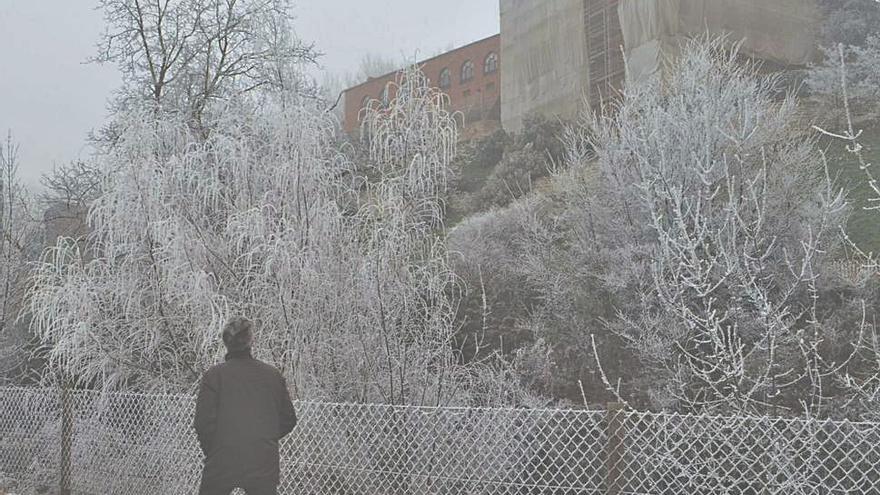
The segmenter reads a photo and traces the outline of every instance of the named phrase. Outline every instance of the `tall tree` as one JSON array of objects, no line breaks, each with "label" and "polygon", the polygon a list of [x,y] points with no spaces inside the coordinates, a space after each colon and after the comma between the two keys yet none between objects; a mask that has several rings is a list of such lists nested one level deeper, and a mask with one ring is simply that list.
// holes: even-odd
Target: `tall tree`
[{"label": "tall tree", "polygon": [[[853,360],[861,363],[862,367],[841,369],[840,381],[852,392],[851,404],[857,404],[864,415],[873,420],[880,418],[880,342],[877,338],[878,316],[875,311],[877,295],[880,290],[880,260],[877,253],[862,247],[848,235],[847,240],[854,254],[847,267],[855,279],[868,290],[873,290],[875,303],[870,300],[862,302],[862,326],[868,330],[864,339],[856,343],[857,351]],[[846,47],[839,43],[837,58],[838,81],[845,122],[841,129],[828,130],[820,126],[813,126],[817,131],[844,144],[846,152],[853,158],[865,182],[867,196],[861,206],[865,225],[874,232],[880,231],[880,183],[877,179],[876,170],[867,153],[868,149],[863,144],[863,131],[855,122],[849,75],[849,65],[846,60]],[[868,44],[880,42],[880,38],[872,38]]]},{"label": "tall tree", "polygon": [[880,2],[873,0],[824,0],[821,4],[824,11],[821,45],[823,59],[808,71],[807,84],[812,93],[820,97],[824,120],[828,121],[828,116],[843,118],[843,88],[840,82],[840,66],[844,63],[848,66],[845,75],[847,80],[848,102],[851,106],[850,117],[861,118],[876,118],[880,111],[880,55]]},{"label": "tall tree", "polygon": [[242,312],[255,320],[258,328],[256,354],[279,366],[298,397],[397,403],[442,403],[486,400],[486,390],[507,398],[517,389],[492,386],[473,396],[471,382],[493,384],[492,375],[459,365],[452,343],[456,293],[442,237],[442,195],[457,140],[454,119],[443,109],[442,96],[426,86],[419,71],[410,71],[401,81],[396,97],[386,108],[370,110],[365,129],[372,136],[370,153],[377,170],[366,179],[356,177],[347,158],[334,150],[332,119],[312,103],[279,99],[257,105],[247,97],[227,106],[208,139],[198,138],[182,118],[143,111],[126,115],[118,143],[101,159],[107,180],[91,210],[93,260],[85,259],[73,243],[59,243],[37,268],[32,300],[34,329],[50,349],[51,366],[102,388],[189,389],[223,350],[217,334],[227,316]]},{"label": "tall tree", "polygon": [[819,4],[823,17],[821,31],[823,44],[827,46],[834,46],[840,43],[852,46],[863,46],[871,36],[877,36],[880,30],[880,2],[876,0],[820,0]]},{"label": "tall tree", "polygon": [[30,336],[27,330],[27,312],[25,296],[30,284],[31,268],[28,264],[39,257],[41,228],[39,222],[35,217],[33,199],[21,182],[18,175],[18,147],[10,132],[0,148],[0,380],[13,380],[18,378],[27,358]]},{"label": "tall tree", "polygon": [[197,125],[202,126],[206,107],[215,101],[221,101],[259,89],[304,89],[305,79],[298,74],[298,65],[314,62],[317,56],[313,48],[296,39],[293,33],[288,0],[101,0],[99,5],[104,12],[108,29],[99,45],[95,61],[116,64],[122,72],[124,84],[116,103],[123,109],[146,102],[164,110],[182,112]]},{"label": "tall tree", "polygon": [[818,147],[806,129],[800,129],[794,97],[779,99],[779,79],[760,75],[717,42],[692,42],[663,77],[629,86],[615,112],[586,117],[567,137],[570,166],[544,210],[553,214],[524,217],[521,266],[544,294],[544,309],[536,312],[533,325],[546,335],[560,334],[588,340],[595,335],[598,361],[598,374],[612,393],[634,405],[684,410],[750,413],[806,409],[813,414],[829,413],[827,398],[839,392],[832,368],[843,363],[858,344],[862,318],[858,289],[840,277],[832,263],[845,247],[838,232],[849,211],[844,195],[827,176]]},{"label": "tall tree", "polygon": [[[112,102],[114,111],[109,122],[90,139],[98,154],[105,153],[121,139],[126,125],[123,120],[146,108],[156,113],[172,115],[186,123],[201,139],[205,139],[222,114],[220,110],[212,114],[212,106],[219,108],[241,98],[294,97],[313,96],[313,86],[303,74],[302,66],[314,63],[319,55],[312,47],[298,40],[294,35],[289,0],[99,0],[99,7],[105,14],[107,29],[98,45],[98,52],[92,61],[117,65],[123,76],[123,85]],[[74,162],[57,168],[43,178],[48,206],[47,214],[54,223],[66,225],[65,232],[78,235],[86,232],[85,215],[92,201],[100,195],[107,167],[88,160]]]}]

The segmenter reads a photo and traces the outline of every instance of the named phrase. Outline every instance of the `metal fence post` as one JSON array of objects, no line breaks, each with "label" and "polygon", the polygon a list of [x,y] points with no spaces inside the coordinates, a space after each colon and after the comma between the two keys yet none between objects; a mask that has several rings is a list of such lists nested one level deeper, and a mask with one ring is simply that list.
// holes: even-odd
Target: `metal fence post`
[{"label": "metal fence post", "polygon": [[61,388],[60,395],[61,424],[60,433],[60,466],[59,489],[60,495],[70,495],[71,491],[72,444],[73,442],[73,416],[72,397],[70,388],[68,384],[64,383]]},{"label": "metal fence post", "polygon": [[606,437],[605,460],[605,486],[607,495],[621,495],[623,483],[622,476],[622,468],[624,453],[624,441],[623,418],[624,404],[616,402],[607,404],[606,415]]}]

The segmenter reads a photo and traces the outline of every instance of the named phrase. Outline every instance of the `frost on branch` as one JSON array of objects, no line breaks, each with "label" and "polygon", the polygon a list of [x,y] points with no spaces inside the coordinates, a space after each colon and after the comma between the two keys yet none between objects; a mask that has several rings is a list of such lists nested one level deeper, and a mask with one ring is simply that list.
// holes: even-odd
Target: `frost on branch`
[{"label": "frost on branch", "polygon": [[22,184],[18,175],[18,147],[10,133],[0,145],[0,381],[16,381],[21,378],[27,357],[27,345],[30,338],[27,332],[27,317],[25,298],[31,271],[29,264],[38,254],[41,230],[38,220],[33,216],[35,209],[34,199]]},{"label": "frost on branch", "polygon": [[250,99],[239,100],[218,117],[215,130],[206,138],[196,135],[182,118],[150,112],[126,114],[121,138],[103,159],[107,178],[89,214],[95,258],[87,262],[72,243],[59,242],[39,266],[32,301],[36,331],[50,348],[51,364],[84,382],[108,388],[189,389],[202,371],[223,356],[219,333],[223,320],[239,312],[254,319],[258,327],[256,354],[281,368],[296,397],[396,403],[450,403],[483,399],[467,396],[467,382],[489,374],[458,366],[452,339],[456,292],[443,241],[442,198],[456,138],[455,124],[441,106],[441,96],[425,88],[423,75],[412,69],[403,76],[395,99],[366,115],[376,170],[365,179],[354,174],[355,167],[333,147],[333,122],[318,109],[297,99],[253,106]]},{"label": "frost on branch", "polygon": [[616,117],[593,121],[594,140],[602,173],[623,175],[634,203],[632,217],[650,229],[645,233],[651,249],[644,295],[635,313],[621,307],[619,320],[612,325],[645,360],[664,370],[667,398],[689,407],[741,411],[764,411],[769,405],[818,411],[825,397],[828,368],[821,350],[829,332],[823,297],[829,297],[827,262],[840,252],[839,229],[848,214],[843,194],[826,175],[813,140],[797,132],[794,99],[775,97],[780,88],[775,77],[763,77],[718,42],[690,45],[667,79],[629,88]]},{"label": "frost on branch", "polygon": [[[318,55],[313,48],[297,39],[291,21],[291,5],[289,0],[169,0],[152,2],[140,0],[98,0],[98,8],[104,13],[107,29],[100,42],[94,62],[115,64],[122,74],[123,86],[113,102],[115,113],[147,108],[160,109],[165,112],[180,112],[189,124],[204,134],[214,125],[211,107],[247,96],[259,97],[267,92],[311,94],[313,89],[301,72],[302,66],[314,63]],[[112,141],[126,124],[113,119],[99,141]]]},{"label": "frost on branch", "polygon": [[[867,38],[863,45],[849,45],[839,44],[835,46],[822,48],[824,59],[809,71],[806,81],[808,88],[826,104],[822,107],[833,116],[843,118],[874,119],[880,116],[880,33]],[[845,92],[841,82],[841,64],[847,65],[844,75],[846,84]],[[843,106],[844,101],[851,107],[845,110]]]},{"label": "frost on branch", "polygon": [[820,406],[824,392],[820,350],[826,331],[819,308],[826,262],[839,249],[837,232],[847,212],[844,196],[823,173],[822,163],[813,142],[793,128],[797,121],[792,97],[777,100],[778,80],[756,75],[755,68],[738,61],[736,51],[725,51],[720,43],[691,44],[667,80],[631,87],[615,118],[599,118],[592,127],[601,169],[627,176],[640,225],[647,225],[651,247],[646,292],[635,315],[624,309],[614,326],[639,354],[663,368],[668,381],[665,391],[672,400],[699,408],[745,411],[764,410],[769,404],[802,405],[811,411]]},{"label": "frost on branch", "polygon": [[693,41],[664,76],[628,87],[623,99],[612,112],[586,116],[566,135],[570,168],[557,179],[553,194],[541,200],[546,217],[523,217],[520,267],[545,298],[534,316],[547,336],[570,339],[583,349],[595,339],[597,352],[582,355],[613,395],[635,406],[697,411],[752,412],[822,409],[834,391],[833,368],[842,366],[858,339],[860,315],[845,292],[851,290],[828,265],[843,251],[839,228],[849,213],[843,194],[827,175],[813,138],[799,126],[794,98],[783,97],[778,78],[760,75],[720,41]]},{"label": "frost on branch", "polygon": [[[880,417],[880,340],[877,335],[878,327],[876,305],[880,267],[876,252],[866,252],[847,236],[847,243],[852,253],[855,266],[855,280],[864,290],[865,296],[861,302],[861,318],[862,338],[856,342],[857,349],[852,360],[862,366],[845,367],[838,369],[837,379],[850,393],[849,405],[859,405],[858,409],[873,421]],[[840,43],[836,57],[838,82],[845,122],[845,130],[833,132],[818,126],[813,128],[824,135],[845,143],[846,151],[853,156],[864,176],[871,193],[864,208],[870,215],[874,229],[880,229],[880,190],[872,164],[868,160],[865,148],[861,140],[862,130],[856,128],[854,106],[859,104],[858,98],[852,98],[850,67],[846,60],[846,48]],[[869,46],[878,42],[876,37],[869,40]]]}]

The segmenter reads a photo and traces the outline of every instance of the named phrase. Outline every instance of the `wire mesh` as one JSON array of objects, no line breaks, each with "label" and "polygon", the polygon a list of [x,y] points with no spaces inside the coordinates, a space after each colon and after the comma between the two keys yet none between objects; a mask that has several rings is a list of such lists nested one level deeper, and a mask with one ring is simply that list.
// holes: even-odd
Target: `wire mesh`
[{"label": "wire mesh", "polygon": [[[880,424],[757,417],[714,417],[631,412],[534,409],[449,408],[298,402],[296,406],[300,424],[281,444],[282,472],[279,494],[673,494],[847,494],[880,493]],[[203,460],[192,428],[194,397],[184,395],[110,394],[46,389],[0,388],[0,493],[58,493],[64,487],[74,494],[128,495],[196,493]]]}]

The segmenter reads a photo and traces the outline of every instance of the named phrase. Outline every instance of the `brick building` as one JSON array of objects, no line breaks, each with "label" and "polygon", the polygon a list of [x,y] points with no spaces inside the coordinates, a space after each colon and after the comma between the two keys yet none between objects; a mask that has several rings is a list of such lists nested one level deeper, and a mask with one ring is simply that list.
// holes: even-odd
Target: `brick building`
[{"label": "brick building", "polygon": [[[574,119],[586,104],[592,106],[616,97],[628,78],[638,80],[663,69],[666,60],[673,60],[687,40],[704,36],[727,36],[731,42],[740,42],[741,54],[769,63],[765,67],[802,67],[815,59],[818,24],[817,0],[499,0],[501,33],[419,63],[431,84],[449,95],[451,110],[463,112],[465,139],[501,127],[510,132],[520,131],[524,120],[529,114],[541,114],[551,118]],[[360,110],[372,100],[391,99],[398,73],[393,72],[346,90],[344,128],[350,134],[358,131]]]},{"label": "brick building", "polygon": [[[420,62],[419,65],[433,87],[437,87],[449,96],[450,111],[460,112],[465,133],[479,133],[500,127],[500,63],[500,35],[495,35]],[[388,101],[394,97],[394,87],[400,72],[392,72],[347,89],[344,93],[344,130],[350,134],[358,133],[361,111],[370,101]]]}]

